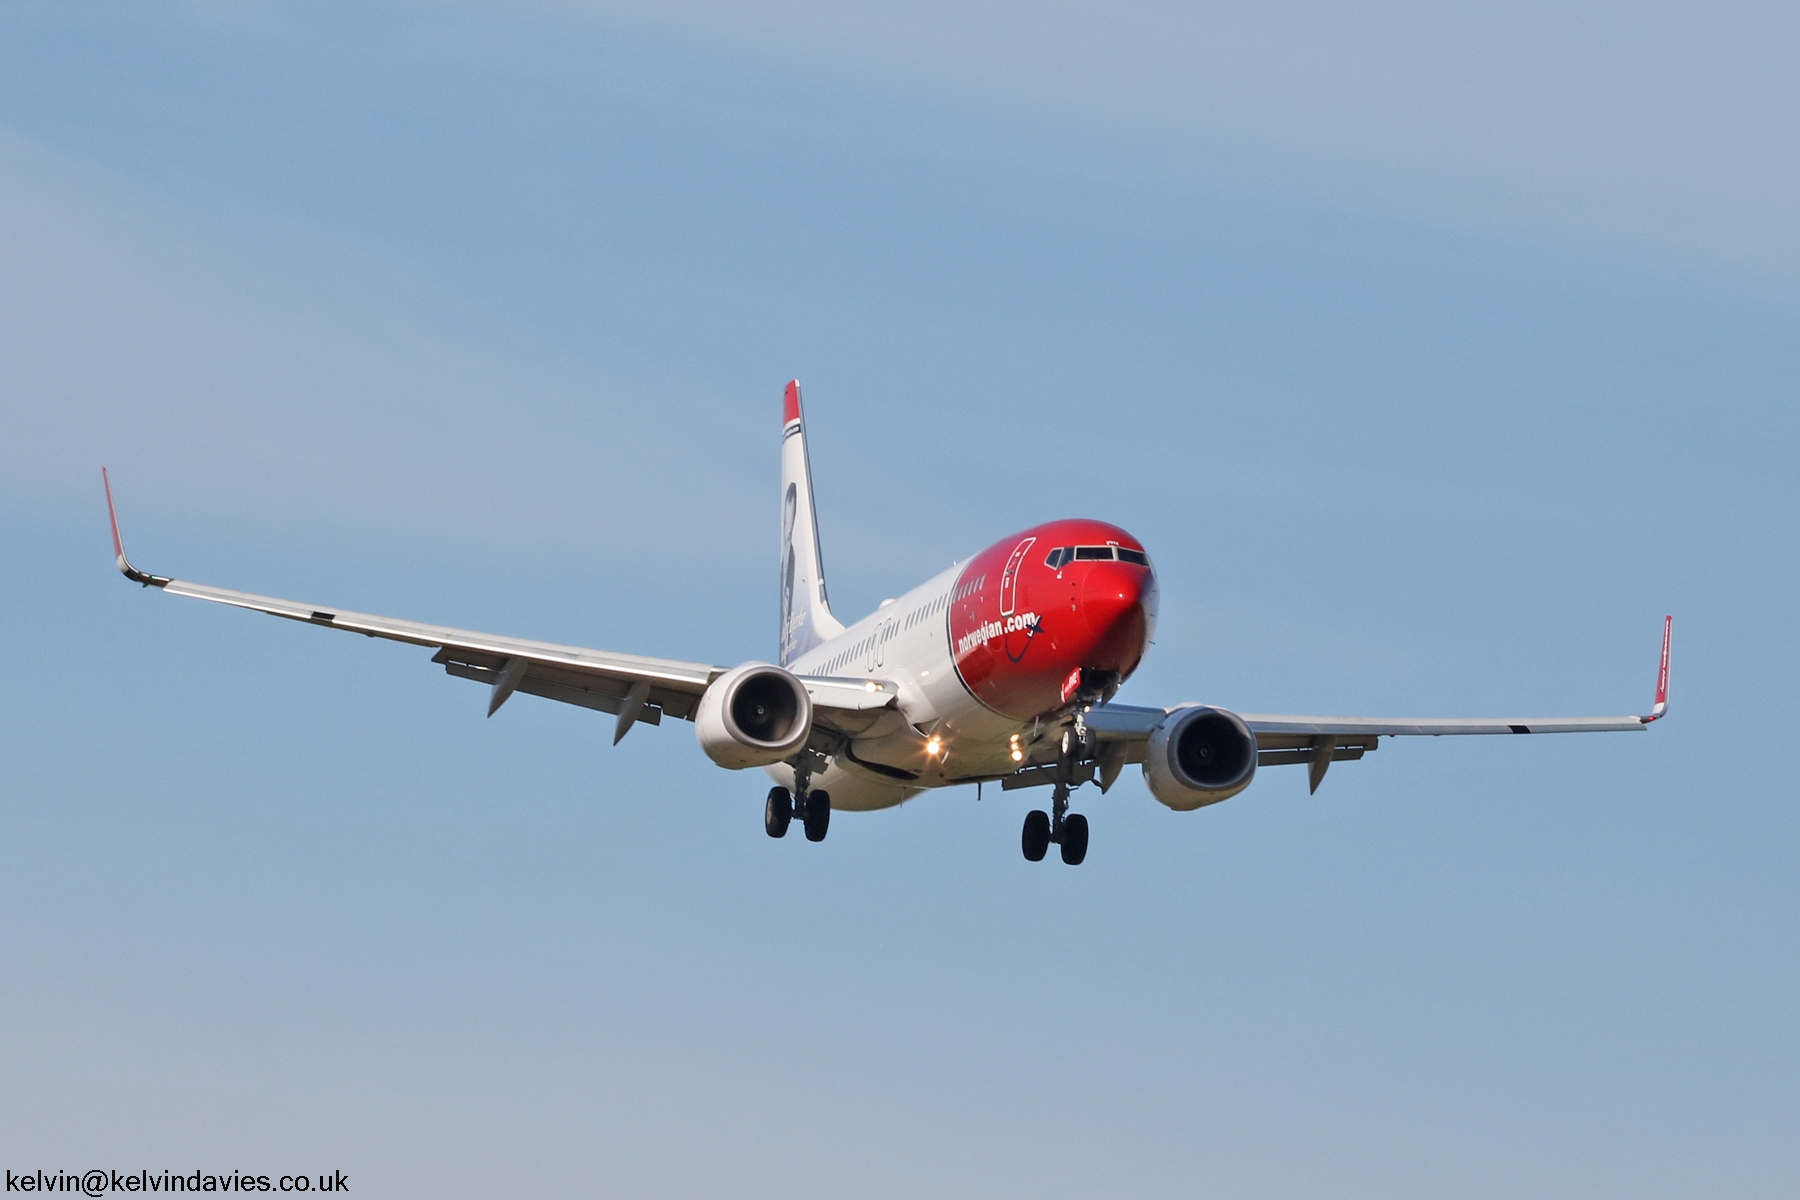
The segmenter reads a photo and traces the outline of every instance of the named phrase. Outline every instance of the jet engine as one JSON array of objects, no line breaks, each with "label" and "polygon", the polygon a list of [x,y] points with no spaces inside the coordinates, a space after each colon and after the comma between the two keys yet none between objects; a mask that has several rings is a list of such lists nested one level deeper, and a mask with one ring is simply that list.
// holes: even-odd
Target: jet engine
[{"label": "jet engine", "polygon": [[1232,797],[1250,785],[1258,762],[1257,739],[1238,714],[1202,705],[1177,709],[1150,735],[1142,771],[1150,791],[1159,802],[1174,810],[1188,811]]},{"label": "jet engine", "polygon": [[701,697],[695,716],[696,736],[703,750],[715,763],[730,770],[771,765],[791,756],[805,745],[812,726],[812,706],[806,689],[793,673],[772,664],[749,661],[716,678]]}]

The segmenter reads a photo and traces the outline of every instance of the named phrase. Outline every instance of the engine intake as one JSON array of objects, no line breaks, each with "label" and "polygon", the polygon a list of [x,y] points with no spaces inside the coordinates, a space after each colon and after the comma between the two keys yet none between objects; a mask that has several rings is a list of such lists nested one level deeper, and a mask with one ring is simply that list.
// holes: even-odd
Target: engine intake
[{"label": "engine intake", "polygon": [[1157,800],[1173,810],[1187,811],[1230,798],[1250,786],[1257,764],[1257,739],[1238,714],[1204,705],[1177,709],[1150,735],[1143,770],[1147,785]]},{"label": "engine intake", "polygon": [[703,694],[695,714],[696,736],[704,752],[718,765],[731,769],[767,766],[790,757],[805,745],[812,726],[812,705],[804,685],[791,672],[769,663],[749,662],[732,669],[713,682]]}]

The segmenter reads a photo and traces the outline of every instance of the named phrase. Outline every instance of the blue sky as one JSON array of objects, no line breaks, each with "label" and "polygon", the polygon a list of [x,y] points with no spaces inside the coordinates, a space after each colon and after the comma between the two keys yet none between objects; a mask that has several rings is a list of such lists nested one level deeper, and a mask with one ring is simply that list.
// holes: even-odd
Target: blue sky
[{"label": "blue sky", "polygon": [[[13,571],[0,625],[11,685],[0,693],[0,1154],[9,1168],[345,1169],[360,1194],[1496,1196],[1790,1196],[1800,1184],[1793,735],[1800,268],[1800,22],[1785,8],[1675,6],[821,6],[817,5],[10,5],[0,12],[0,541]],[[779,387],[804,380],[831,594],[854,614],[1029,522],[1083,513],[1142,536],[1164,580],[1158,645],[1123,699],[1279,711],[1480,714],[1637,711],[1649,702],[1661,615],[1677,614],[1673,715],[1646,736],[1389,744],[1307,796],[1302,774],[1273,769],[1227,805],[1175,815],[1129,777],[1088,811],[1094,846],[1079,871],[1019,858],[1020,798],[952,792],[837,822],[823,846],[762,836],[760,778],[712,769],[681,724],[610,742],[610,721],[526,697],[485,721],[485,695],[410,650],[140,592],[112,573],[97,468],[111,466],[131,553],[147,569],[296,599],[615,649],[729,663],[773,653]]]}]

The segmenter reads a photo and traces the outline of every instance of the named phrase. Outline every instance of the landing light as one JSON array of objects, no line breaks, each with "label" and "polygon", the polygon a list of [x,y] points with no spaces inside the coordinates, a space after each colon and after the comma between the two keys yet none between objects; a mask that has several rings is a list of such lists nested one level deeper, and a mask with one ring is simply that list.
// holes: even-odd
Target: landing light
[{"label": "landing light", "polygon": [[927,742],[926,751],[929,756],[938,756],[941,752],[941,745],[939,739],[934,736]]},{"label": "landing light", "polygon": [[878,686],[874,681],[865,682],[865,690],[872,693],[878,691]]}]

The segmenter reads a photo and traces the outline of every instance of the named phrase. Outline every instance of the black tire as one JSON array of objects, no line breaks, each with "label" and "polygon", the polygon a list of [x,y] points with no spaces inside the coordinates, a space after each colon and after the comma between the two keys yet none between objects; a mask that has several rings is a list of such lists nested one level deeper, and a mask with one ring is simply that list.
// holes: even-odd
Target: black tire
[{"label": "black tire", "polygon": [[807,840],[814,842],[823,841],[827,835],[830,818],[830,800],[828,792],[815,790],[809,793],[806,800],[804,819],[804,829]]},{"label": "black tire", "polygon": [[1069,865],[1079,865],[1084,859],[1087,851],[1089,838],[1089,826],[1085,816],[1078,813],[1066,815],[1064,822],[1062,840],[1060,844],[1061,856],[1064,862]]},{"label": "black tire", "polygon": [[1050,840],[1051,829],[1049,815],[1041,810],[1033,810],[1025,816],[1022,834],[1022,848],[1024,856],[1028,861],[1041,862],[1046,855]]},{"label": "black tire", "polygon": [[793,813],[793,805],[791,795],[787,789],[778,786],[770,790],[765,807],[765,830],[770,838],[783,838],[787,832]]}]

